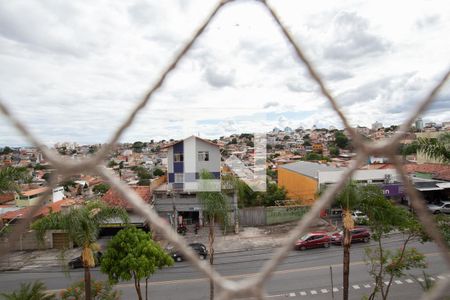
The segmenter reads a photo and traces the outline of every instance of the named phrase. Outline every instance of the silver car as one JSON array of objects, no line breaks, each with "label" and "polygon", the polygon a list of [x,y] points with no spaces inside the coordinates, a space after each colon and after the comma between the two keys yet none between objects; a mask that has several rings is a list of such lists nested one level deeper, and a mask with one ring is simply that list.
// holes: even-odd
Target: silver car
[{"label": "silver car", "polygon": [[450,201],[441,201],[439,204],[435,205],[436,204],[429,205],[427,206],[431,213],[432,212],[433,214],[446,213],[450,213]]}]

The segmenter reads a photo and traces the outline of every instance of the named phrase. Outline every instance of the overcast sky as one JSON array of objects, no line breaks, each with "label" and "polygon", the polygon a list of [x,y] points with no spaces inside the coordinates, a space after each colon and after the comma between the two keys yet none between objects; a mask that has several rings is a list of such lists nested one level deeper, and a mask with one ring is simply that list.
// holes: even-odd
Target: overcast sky
[{"label": "overcast sky", "polygon": [[[172,58],[211,10],[217,1],[167,1],[122,0],[78,1],[43,0],[37,1],[0,1],[0,99],[45,143],[51,145],[56,142],[75,141],[82,144],[105,142]],[[274,127],[343,126],[300,63],[263,6],[255,1],[237,1],[225,6],[165,84],[122,137],[121,141],[180,138],[193,134],[214,138],[232,133],[269,131]],[[277,1],[272,4],[322,76],[353,125],[369,126],[377,120],[387,126],[400,123],[418,100],[422,99],[450,66],[450,5],[448,1]],[[450,121],[450,88],[448,83],[439,95],[438,100],[423,116],[425,121]],[[27,143],[0,115],[0,145],[22,145]]]}]

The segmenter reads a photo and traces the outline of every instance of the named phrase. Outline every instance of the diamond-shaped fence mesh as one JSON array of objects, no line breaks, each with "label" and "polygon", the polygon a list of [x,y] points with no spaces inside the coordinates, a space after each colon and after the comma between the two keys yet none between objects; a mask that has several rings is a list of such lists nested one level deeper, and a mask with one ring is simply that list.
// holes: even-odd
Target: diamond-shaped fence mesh
[{"label": "diamond-shaped fence mesh", "polygon": [[[400,160],[394,155],[402,136],[402,132],[406,132],[413,121],[430,106],[439,91],[449,78],[450,70],[445,74],[439,82],[411,113],[407,119],[403,122],[397,134],[386,140],[379,142],[367,143],[352,129],[348,121],[312,64],[305,56],[299,44],[293,37],[270,4],[265,1],[259,1],[267,10],[284,37],[292,48],[294,57],[307,68],[309,75],[319,86],[321,92],[326,98],[345,126],[349,133],[358,154],[352,166],[347,169],[338,183],[324,193],[314,204],[310,210],[284,240],[283,244],[274,254],[271,260],[266,263],[257,275],[241,281],[233,281],[223,277],[204,261],[200,261],[183,238],[176,233],[163,219],[159,217],[152,207],[144,203],[136,193],[103,165],[103,162],[123,133],[133,122],[136,116],[148,103],[156,91],[161,88],[166,78],[191,48],[218,13],[230,1],[224,0],[217,5],[181,50],[177,53],[129,115],[126,120],[115,132],[107,144],[93,157],[78,161],[72,161],[66,160],[58,154],[44,146],[6,107],[3,99],[0,99],[0,110],[23,135],[46,156],[48,160],[56,170],[45,195],[40,198],[40,202],[29,211],[26,219],[20,222],[9,235],[11,237],[18,236],[27,230],[31,219],[40,205],[56,185],[58,176],[66,177],[83,172],[99,175],[111,184],[128,201],[133,205],[135,211],[143,215],[154,228],[163,234],[165,238],[182,251],[193,265],[213,281],[218,288],[219,292],[216,299],[233,299],[239,297],[254,297],[258,299],[264,299],[264,286],[270,276],[278,265],[287,255],[298,236],[305,233],[309,225],[322,209],[326,208],[332,203],[335,194],[341,190],[352,175],[369,156],[382,154],[391,160],[401,177],[408,195],[420,221],[424,224],[427,232],[439,248],[442,257],[450,274],[450,254],[449,249],[430,214],[427,210],[421,196],[416,190],[403,170]],[[429,292],[423,295],[423,299],[437,299],[444,296],[450,284],[448,279],[443,279]],[[11,245],[2,245],[0,249],[0,258],[10,251]],[[11,243],[15,243],[12,237]]]}]

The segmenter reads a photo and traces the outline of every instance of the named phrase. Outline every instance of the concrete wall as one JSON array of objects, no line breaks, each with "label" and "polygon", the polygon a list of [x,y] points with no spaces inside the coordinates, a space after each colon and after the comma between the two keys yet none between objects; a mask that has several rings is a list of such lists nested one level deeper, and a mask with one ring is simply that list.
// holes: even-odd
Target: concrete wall
[{"label": "concrete wall", "polygon": [[260,226],[276,224],[300,220],[309,209],[309,206],[286,206],[282,207],[253,207],[241,209],[239,211],[239,219],[240,225],[245,226]]},{"label": "concrete wall", "polygon": [[[0,243],[7,243],[12,250],[16,251],[35,250],[52,249],[52,235],[50,231],[45,234],[43,242],[38,241],[35,231],[29,231],[24,233],[17,238],[10,238],[8,239],[4,238],[0,239]],[[14,240],[14,243],[11,241]]]}]

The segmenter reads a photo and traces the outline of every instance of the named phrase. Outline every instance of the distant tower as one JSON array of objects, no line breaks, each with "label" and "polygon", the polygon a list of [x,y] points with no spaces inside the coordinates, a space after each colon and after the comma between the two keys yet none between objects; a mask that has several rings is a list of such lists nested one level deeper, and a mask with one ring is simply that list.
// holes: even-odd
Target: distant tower
[{"label": "distant tower", "polygon": [[378,129],[383,128],[383,124],[377,121],[376,122],[372,124],[372,129],[373,131],[377,131]]},{"label": "distant tower", "polygon": [[416,121],[415,124],[416,130],[421,131],[423,130],[424,126],[422,118],[419,117]]}]

